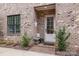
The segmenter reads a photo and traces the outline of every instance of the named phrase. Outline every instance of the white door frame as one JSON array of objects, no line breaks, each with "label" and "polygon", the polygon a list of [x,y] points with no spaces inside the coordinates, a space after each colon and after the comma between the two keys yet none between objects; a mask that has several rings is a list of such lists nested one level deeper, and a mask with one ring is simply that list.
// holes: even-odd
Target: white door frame
[{"label": "white door frame", "polygon": [[[47,17],[53,17],[53,24],[54,22],[54,20],[55,16],[53,15],[47,15],[43,18],[46,18],[44,20],[45,24],[44,22],[45,26],[44,33],[45,33],[44,40],[44,42],[49,43],[55,42],[55,34],[54,33],[52,34],[47,34]],[[54,24],[52,25],[54,26]]]}]

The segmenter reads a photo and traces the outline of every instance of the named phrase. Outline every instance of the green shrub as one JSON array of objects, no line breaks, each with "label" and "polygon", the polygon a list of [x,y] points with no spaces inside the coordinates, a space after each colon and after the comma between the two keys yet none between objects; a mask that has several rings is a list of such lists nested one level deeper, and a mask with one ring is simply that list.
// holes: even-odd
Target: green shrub
[{"label": "green shrub", "polygon": [[30,38],[26,35],[24,34],[21,40],[21,46],[23,47],[27,47],[29,45],[31,38]]},{"label": "green shrub", "polygon": [[68,37],[69,39],[70,33],[67,33],[65,26],[64,27],[59,29],[58,32],[56,32],[57,46],[57,49],[60,51],[66,51],[67,45],[66,39],[67,41]]}]

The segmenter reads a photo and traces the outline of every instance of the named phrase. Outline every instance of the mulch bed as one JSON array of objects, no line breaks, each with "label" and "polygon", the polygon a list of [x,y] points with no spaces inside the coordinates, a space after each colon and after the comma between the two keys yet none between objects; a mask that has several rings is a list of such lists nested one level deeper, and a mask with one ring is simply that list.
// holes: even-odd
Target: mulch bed
[{"label": "mulch bed", "polygon": [[17,44],[18,45],[12,45],[0,44],[0,47],[3,47],[16,49],[24,50],[28,50],[32,47],[30,46],[24,48]]},{"label": "mulch bed", "polygon": [[[13,48],[13,49],[26,50],[36,51],[40,52],[38,51],[51,54],[53,54],[55,52],[56,55],[61,56],[79,56],[79,50],[77,53],[65,51],[56,51],[50,48],[42,47],[37,46],[33,45],[35,46],[29,46],[24,48],[20,46],[22,45],[16,44],[17,45],[12,45],[0,44],[0,47]],[[33,47],[34,47],[34,48],[33,49]],[[49,52],[49,50],[50,50],[50,51]],[[50,52],[51,50],[51,53]]]},{"label": "mulch bed", "polygon": [[33,51],[38,52],[51,54],[55,54],[55,47],[53,46],[47,45],[40,44],[36,45],[32,46],[33,47],[29,49],[29,51]]},{"label": "mulch bed", "polygon": [[0,44],[0,47],[3,47],[16,49],[23,50],[25,50],[29,51],[27,50],[32,51],[39,52],[51,54],[54,54],[55,50],[54,52],[54,47],[45,46],[45,44],[43,47],[36,45],[35,44],[24,48],[20,46],[22,45],[18,44],[14,44],[16,45],[12,44],[8,45],[4,44]]}]

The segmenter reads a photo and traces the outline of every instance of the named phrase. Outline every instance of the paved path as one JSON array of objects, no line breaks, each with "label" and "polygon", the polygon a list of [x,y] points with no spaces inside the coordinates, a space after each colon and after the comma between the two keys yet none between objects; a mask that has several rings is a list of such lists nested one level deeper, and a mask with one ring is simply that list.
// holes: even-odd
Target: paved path
[{"label": "paved path", "polygon": [[0,47],[0,56],[53,56],[53,54],[40,53],[30,51],[20,50],[10,48],[6,48]]}]

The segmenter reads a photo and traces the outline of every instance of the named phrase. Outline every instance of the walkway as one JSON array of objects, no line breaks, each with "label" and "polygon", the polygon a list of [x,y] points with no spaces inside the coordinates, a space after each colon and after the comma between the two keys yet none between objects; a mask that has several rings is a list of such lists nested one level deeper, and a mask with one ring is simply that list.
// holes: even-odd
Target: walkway
[{"label": "walkway", "polygon": [[0,47],[0,56],[53,56],[53,54],[40,53],[36,52],[28,51],[15,49],[10,48],[6,48]]}]

